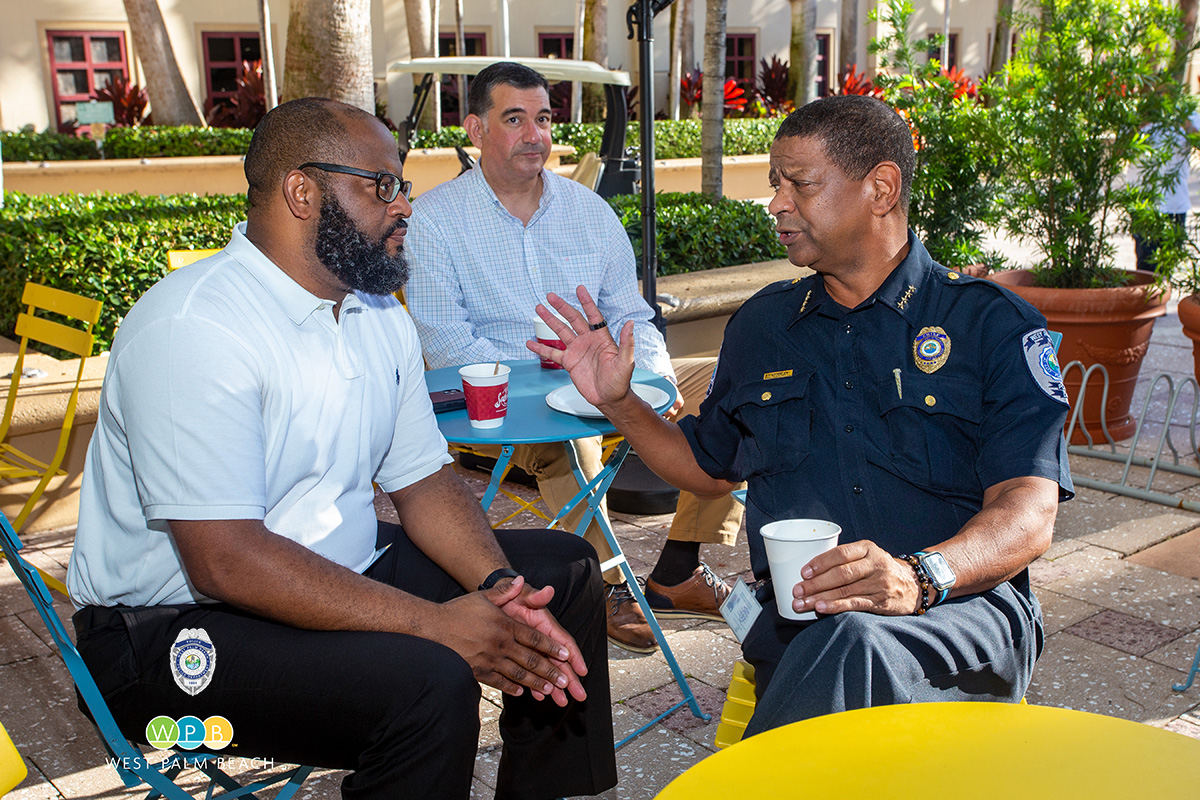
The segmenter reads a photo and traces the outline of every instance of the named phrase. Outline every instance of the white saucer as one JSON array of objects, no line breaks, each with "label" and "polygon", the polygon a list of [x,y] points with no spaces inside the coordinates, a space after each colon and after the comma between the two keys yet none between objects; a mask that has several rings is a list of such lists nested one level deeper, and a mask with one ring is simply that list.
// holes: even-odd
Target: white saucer
[{"label": "white saucer", "polygon": [[[545,397],[547,405],[554,410],[586,418],[604,418],[603,414],[593,405],[585,400],[573,384],[568,384],[549,393]],[[670,396],[667,392],[653,385],[634,383],[631,388],[639,397],[655,408],[667,403]]]}]

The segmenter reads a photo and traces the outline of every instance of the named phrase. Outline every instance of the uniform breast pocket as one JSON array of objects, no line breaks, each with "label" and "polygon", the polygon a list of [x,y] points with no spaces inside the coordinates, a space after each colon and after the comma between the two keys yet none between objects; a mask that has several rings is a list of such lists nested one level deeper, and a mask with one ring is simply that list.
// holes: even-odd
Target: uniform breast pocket
[{"label": "uniform breast pocket", "polygon": [[810,448],[813,413],[811,399],[807,396],[812,372],[807,372],[784,378],[754,382],[742,386],[730,396],[727,411],[742,431],[743,436],[738,458],[742,462],[740,471],[747,475],[767,475],[794,470],[807,456]]},{"label": "uniform breast pocket", "polygon": [[979,427],[981,412],[980,387],[973,381],[951,377],[916,373],[903,376],[901,398],[898,393],[895,377],[890,375],[877,384],[881,411],[887,435],[886,450],[893,470],[914,484],[942,491],[972,493],[978,491],[977,464]]}]

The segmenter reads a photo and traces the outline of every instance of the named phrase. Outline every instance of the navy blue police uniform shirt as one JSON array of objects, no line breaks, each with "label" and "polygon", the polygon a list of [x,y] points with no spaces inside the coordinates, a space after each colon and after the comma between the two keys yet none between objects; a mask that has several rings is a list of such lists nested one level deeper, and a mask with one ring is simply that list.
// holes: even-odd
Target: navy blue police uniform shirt
[{"label": "navy blue police uniform shirt", "polygon": [[[989,281],[973,279],[938,265],[910,230],[908,255],[871,298],[851,311],[830,299],[819,276],[770,285],[745,303],[730,319],[709,393],[697,415],[679,422],[700,466],[713,477],[748,482],[746,513],[753,571],[760,580],[769,576],[759,529],[768,522],[789,518],[831,519],[842,527],[839,544],[869,538],[893,556],[920,550],[953,536],[982,507],[984,488],[1018,476],[1044,477],[1058,482],[1061,501],[1074,496],[1062,430],[1068,411],[1067,398],[1043,316],[1027,302]],[[1028,591],[1024,573],[1013,584]]]}]

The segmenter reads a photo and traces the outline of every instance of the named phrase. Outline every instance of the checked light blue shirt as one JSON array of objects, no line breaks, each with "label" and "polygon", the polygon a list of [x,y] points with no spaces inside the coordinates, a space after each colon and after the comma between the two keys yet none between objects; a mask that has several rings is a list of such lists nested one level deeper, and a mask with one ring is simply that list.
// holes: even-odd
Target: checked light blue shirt
[{"label": "checked light blue shirt", "polygon": [[582,185],[543,169],[543,192],[539,206],[527,226],[504,208],[478,167],[427,192],[415,200],[405,243],[413,267],[405,293],[430,368],[486,361],[537,358],[524,344],[534,336],[535,308],[552,290],[577,307],[576,286],[585,285],[616,337],[627,320],[634,320],[635,359],[637,366],[674,378],[664,340],[651,323],[651,309],[639,293],[632,247],[619,219],[603,199]]}]

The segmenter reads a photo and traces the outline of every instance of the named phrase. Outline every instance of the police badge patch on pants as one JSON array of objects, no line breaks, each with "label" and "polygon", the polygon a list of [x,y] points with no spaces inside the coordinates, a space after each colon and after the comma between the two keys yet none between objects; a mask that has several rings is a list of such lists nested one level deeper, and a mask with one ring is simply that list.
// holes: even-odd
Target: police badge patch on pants
[{"label": "police badge patch on pants", "polygon": [[215,666],[215,646],[203,628],[181,630],[171,647],[170,658],[170,667],[176,684],[190,695],[195,696],[210,684]]}]

